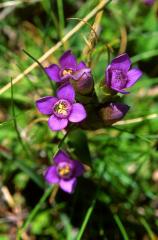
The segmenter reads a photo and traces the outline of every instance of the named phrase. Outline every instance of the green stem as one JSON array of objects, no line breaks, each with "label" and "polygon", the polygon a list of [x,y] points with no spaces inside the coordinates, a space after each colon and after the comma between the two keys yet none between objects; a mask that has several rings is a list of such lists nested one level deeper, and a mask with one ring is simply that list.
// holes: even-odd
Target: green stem
[{"label": "green stem", "polygon": [[60,38],[62,38],[64,34],[64,25],[65,27],[64,18],[64,14],[63,5],[63,1],[61,0],[57,0],[58,13],[59,17],[60,32]]},{"label": "green stem", "polygon": [[155,237],[153,232],[146,220],[142,217],[141,219],[140,217],[140,221],[146,230],[151,240],[155,240]]},{"label": "green stem", "polygon": [[83,222],[77,236],[76,240],[80,240],[81,239],[87,225],[93,211],[95,206],[96,200],[97,199],[93,200],[90,206],[87,211]]},{"label": "green stem", "polygon": [[118,215],[116,214],[113,215],[113,216],[116,223],[121,233],[124,240],[129,240],[127,233]]},{"label": "green stem", "polygon": [[11,106],[12,110],[13,122],[15,130],[17,134],[17,137],[22,147],[26,154],[29,158],[31,157],[30,153],[23,142],[22,138],[18,129],[16,118],[14,104],[14,96],[13,89],[12,78],[11,80]]},{"label": "green stem", "polygon": [[45,69],[41,63],[29,53],[25,50],[23,48],[23,52],[28,56],[40,66],[43,71],[47,76],[49,80],[51,88],[54,94],[54,92],[55,91],[53,83],[50,77],[46,74]]}]

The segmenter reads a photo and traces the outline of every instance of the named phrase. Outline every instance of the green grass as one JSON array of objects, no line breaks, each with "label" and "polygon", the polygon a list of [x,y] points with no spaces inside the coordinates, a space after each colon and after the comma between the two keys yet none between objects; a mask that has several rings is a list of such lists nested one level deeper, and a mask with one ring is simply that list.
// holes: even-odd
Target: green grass
[{"label": "green grass", "polygon": [[[47,78],[42,68],[52,63],[57,63],[59,58],[66,49],[71,49],[79,61],[83,60],[88,61],[89,55],[82,54],[87,46],[87,42],[91,29],[89,24],[94,25],[94,16],[61,47],[36,68],[0,96],[0,188],[7,187],[8,195],[2,191],[0,201],[0,239],[22,239],[87,240],[148,239],[155,240],[158,236],[158,199],[157,195],[158,189],[158,119],[145,119],[139,122],[102,128],[94,131],[77,129],[72,125],[67,133],[50,131],[42,115],[37,112],[35,101],[41,97],[54,94],[57,86]],[[101,18],[98,39],[91,53],[92,69],[96,90],[99,96],[101,95],[100,84],[104,77],[106,67],[111,59],[118,55],[123,42],[127,36],[127,44],[126,51],[131,58],[133,65],[140,68],[143,72],[143,76],[137,84],[130,89],[130,94],[121,97],[121,101],[131,106],[130,110],[124,120],[145,117],[151,114],[158,113],[158,90],[157,86],[158,80],[158,45],[157,36],[158,32],[157,17],[158,6],[156,2],[153,6],[145,6],[141,0],[123,0],[119,1],[109,1]],[[25,3],[17,5],[0,21],[0,56],[1,75],[0,88],[3,87],[26,69],[41,56],[65,36],[79,21],[71,18],[81,19],[90,13],[97,5],[99,1],[75,1],[71,0],[59,1],[42,0],[34,3]],[[86,166],[87,170],[82,178],[80,177],[74,194],[69,195],[45,183],[43,177],[45,169],[52,163],[52,158],[60,148],[66,149],[77,159],[81,160]],[[8,8],[4,7],[0,13],[0,17]],[[125,35],[120,35],[123,28]]]}]

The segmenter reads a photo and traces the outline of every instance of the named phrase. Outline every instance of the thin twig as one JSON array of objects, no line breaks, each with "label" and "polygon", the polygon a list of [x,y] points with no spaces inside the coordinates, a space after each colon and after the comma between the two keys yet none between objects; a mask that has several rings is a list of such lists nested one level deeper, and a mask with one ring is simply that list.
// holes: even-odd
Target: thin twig
[{"label": "thin twig", "polygon": [[148,115],[144,117],[141,117],[127,120],[123,120],[118,122],[112,125],[123,125],[136,123],[141,122],[146,120],[150,120],[153,119],[158,118],[158,114],[155,113],[155,114]]},{"label": "thin twig", "polygon": [[40,1],[42,0],[32,0],[30,1],[26,0],[28,1],[24,0],[23,1],[21,0],[15,0],[13,1],[9,1],[1,3],[0,4],[0,8],[11,7],[12,6],[16,6],[22,4],[32,4]]},{"label": "thin twig", "polygon": [[121,39],[119,53],[120,54],[124,53],[126,51],[127,43],[127,32],[125,27],[121,27],[120,31],[121,35]]},{"label": "thin twig", "polygon": [[[65,35],[66,36],[54,46],[47,51],[46,53],[41,56],[38,60],[41,63],[45,61],[49,56],[62,46],[64,42],[65,42],[75,34],[79,29],[83,27],[85,23],[84,22],[89,20],[90,19],[94,16],[95,16],[97,12],[103,9],[106,5],[112,1],[113,0],[102,0],[84,19],[83,17],[83,21],[78,23],[74,28]],[[13,85],[20,81],[23,77],[27,75],[34,69],[39,65],[35,62],[27,68],[24,72],[20,74],[15,78],[13,79],[12,83]],[[8,90],[11,86],[11,84],[9,83],[2,88],[1,87],[0,94],[1,94]]]}]

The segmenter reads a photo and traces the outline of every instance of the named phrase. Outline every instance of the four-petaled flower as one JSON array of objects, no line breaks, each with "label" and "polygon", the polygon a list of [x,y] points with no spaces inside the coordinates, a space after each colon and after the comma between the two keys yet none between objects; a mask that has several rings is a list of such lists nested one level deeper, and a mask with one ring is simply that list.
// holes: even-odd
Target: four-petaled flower
[{"label": "four-petaled flower", "polygon": [[124,90],[124,89],[128,88],[135,84],[138,79],[142,76],[142,72],[139,69],[135,68],[130,69],[131,65],[131,62],[129,56],[125,53],[113,59],[110,65],[107,67],[106,72],[106,83],[107,87],[117,92],[124,94],[129,93]]},{"label": "four-petaled flower", "polygon": [[49,167],[48,168],[45,173],[45,180],[50,184],[59,184],[60,188],[65,191],[69,193],[73,193],[77,182],[77,177],[83,174],[84,170],[84,168],[82,164],[78,161],[76,160],[72,160],[69,155],[65,152],[61,150],[56,154],[56,155],[54,158],[54,165]]},{"label": "four-petaled flower", "polygon": [[42,114],[51,115],[48,121],[49,126],[52,131],[58,131],[63,129],[67,127],[69,121],[73,123],[77,123],[80,122],[86,118],[86,113],[85,109],[82,104],[78,103],[75,103],[75,92],[73,88],[70,84],[68,84],[61,86],[57,91],[57,95],[56,97],[48,96],[42,98],[36,101],[36,105],[38,109]]},{"label": "four-petaled flower", "polygon": [[71,52],[71,50],[68,50],[60,57],[59,62],[59,67],[57,64],[53,64],[45,68],[45,71],[46,73],[53,81],[61,83],[71,79],[76,80],[80,80],[80,79],[83,75],[90,74],[91,70],[90,68],[87,68],[86,64],[83,62],[81,61],[78,65],[76,58]]}]

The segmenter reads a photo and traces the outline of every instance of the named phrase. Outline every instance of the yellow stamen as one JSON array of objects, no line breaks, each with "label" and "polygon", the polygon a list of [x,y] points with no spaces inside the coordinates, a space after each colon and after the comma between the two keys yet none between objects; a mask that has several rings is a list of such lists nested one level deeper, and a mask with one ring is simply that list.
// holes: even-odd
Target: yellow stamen
[{"label": "yellow stamen", "polygon": [[64,102],[60,102],[57,106],[56,104],[55,111],[59,114],[67,115],[67,107],[65,103]]},{"label": "yellow stamen", "polygon": [[64,69],[62,73],[63,76],[70,74],[72,74],[72,70],[70,69]]},{"label": "yellow stamen", "polygon": [[65,176],[69,174],[70,172],[70,167],[67,165],[63,167],[58,169],[58,172],[60,176]]}]

